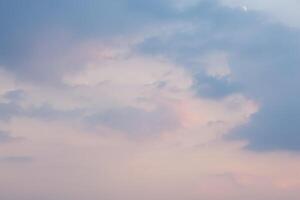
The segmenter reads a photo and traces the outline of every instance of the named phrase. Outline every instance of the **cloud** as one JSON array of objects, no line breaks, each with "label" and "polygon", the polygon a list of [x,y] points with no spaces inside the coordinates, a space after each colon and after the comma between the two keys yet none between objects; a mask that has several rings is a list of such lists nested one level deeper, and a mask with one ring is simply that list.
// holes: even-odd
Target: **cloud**
[{"label": "cloud", "polygon": [[127,107],[119,109],[105,111],[105,112],[89,116],[86,120],[94,125],[99,124],[103,124],[107,126],[124,132],[129,134],[133,134],[136,138],[139,134],[144,137],[146,136],[156,135],[160,134],[165,131],[170,131],[176,129],[180,124],[179,120],[177,119],[175,114],[163,107],[153,111],[146,111],[132,107]]},{"label": "cloud", "polygon": [[0,162],[9,163],[17,163],[15,164],[23,163],[27,163],[32,161],[32,158],[27,156],[6,156],[8,157],[4,157],[0,158]]},{"label": "cloud", "polygon": [[298,8],[300,7],[299,1],[295,0],[291,0],[283,1],[277,0],[273,1],[269,0],[236,0],[221,0],[220,2],[225,3],[223,4],[229,6],[234,7],[238,7],[247,8],[246,10],[250,9],[250,11],[257,11],[262,12],[269,16],[269,20],[276,22],[282,23],[288,26],[293,27],[299,28],[300,25],[298,20],[299,16]]},{"label": "cloud", "polygon": [[[273,23],[266,19],[261,14],[253,12],[246,13],[242,12],[238,9],[222,6],[213,3],[201,2],[198,7],[194,7],[200,14],[196,14],[189,12],[181,15],[194,16],[194,24],[193,31],[171,35],[168,39],[163,39],[158,36],[147,39],[138,47],[142,52],[154,55],[164,55],[171,59],[187,67],[197,78],[196,87],[199,91],[199,96],[219,98],[234,93],[243,93],[259,101],[261,106],[261,111],[257,113],[250,125],[244,128],[238,129],[238,138],[249,139],[249,148],[259,150],[296,150],[299,145],[297,130],[299,129],[295,123],[288,123],[294,120],[297,112],[298,103],[295,99],[298,95],[295,89],[297,82],[297,66],[299,62],[297,54],[299,50],[299,38],[297,29],[292,29],[281,24]],[[207,60],[209,56],[223,63],[217,63],[218,66],[230,68],[229,76],[224,78],[210,76],[207,72]],[[215,52],[223,52],[227,57],[225,60],[220,58]],[[276,126],[280,124],[280,129]]]},{"label": "cloud", "polygon": [[[125,43],[125,51],[116,51],[120,47],[98,45],[100,43],[90,43],[85,51],[89,60],[82,67],[64,74],[60,81],[64,84],[59,87],[55,84],[39,84],[14,77],[18,80],[13,86],[13,90],[4,93],[3,97],[7,104],[13,102],[23,111],[19,114],[12,113],[7,123],[0,125],[17,137],[25,139],[16,144],[8,144],[3,147],[3,165],[1,165],[1,175],[5,181],[0,182],[1,198],[17,199],[21,197],[29,199],[38,196],[44,199],[97,199],[101,198],[116,199],[122,198],[131,199],[152,199],[156,196],[169,199],[198,197],[197,188],[191,180],[191,172],[195,169],[201,178],[206,172],[196,170],[200,164],[194,165],[194,160],[199,156],[210,155],[210,150],[203,150],[218,141],[234,127],[246,122],[257,109],[255,102],[239,94],[233,94],[218,100],[198,97],[193,87],[194,77],[189,71],[165,58],[140,54],[135,51],[135,43],[128,48]],[[21,159],[22,155],[28,155],[34,162]],[[177,187],[184,189],[180,193],[174,192]],[[16,95],[15,91],[22,91],[22,96]],[[193,170],[188,169],[185,165],[193,165]],[[200,149],[197,154],[192,153],[196,149]],[[229,146],[224,149],[238,148]],[[29,184],[24,184],[27,180],[31,180]],[[227,169],[220,169],[221,173]],[[181,160],[187,160],[185,164]]]},{"label": "cloud", "polygon": [[[23,2],[0,1],[0,16],[6,17],[12,15],[9,23],[1,18],[5,29],[0,35],[4,45],[0,49],[1,53],[0,90],[0,129],[5,131],[0,132],[1,153],[0,158],[0,199],[12,199],[79,200],[83,199],[178,200],[185,199],[220,200],[281,199],[298,200],[300,186],[298,169],[300,162],[299,154],[290,150],[299,150],[298,122],[298,67],[299,35],[298,30],[267,20],[263,13],[253,12],[249,5],[249,12],[222,4],[218,1],[124,1],[50,1],[41,2],[34,1]],[[18,142],[9,142],[19,138]]]},{"label": "cloud", "polygon": [[[45,122],[34,119],[17,119],[11,124],[14,134],[21,136],[26,136],[30,142],[18,144],[18,148],[14,146],[6,147],[5,151],[18,151],[26,155],[34,155],[34,161],[18,166],[14,163],[2,165],[1,175],[5,181],[0,183],[3,190],[0,194],[4,197],[16,198],[22,195],[29,199],[37,195],[47,198],[49,193],[53,194],[52,198],[61,199],[65,198],[69,199],[73,198],[77,199],[86,198],[96,199],[104,196],[113,199],[117,199],[122,196],[126,199],[139,199],[143,197],[150,200],[157,196],[161,199],[201,198],[218,200],[224,197],[239,200],[242,196],[249,200],[254,196],[262,200],[266,197],[277,199],[289,198],[295,200],[299,197],[299,178],[297,174],[292,174],[298,169],[299,159],[298,155],[280,154],[266,154],[258,155],[254,153],[239,151],[239,145],[220,141],[210,142],[209,145],[192,147],[188,143],[182,144],[182,138],[190,138],[184,134],[191,136],[191,131],[183,133],[181,138],[169,136],[153,140],[145,140],[137,142],[131,139],[114,135],[100,136],[90,131],[87,132],[79,128],[78,124],[68,123],[59,121]],[[32,181],[24,187],[24,180]],[[282,170],[288,170],[289,174],[282,174]],[[40,179],[46,180],[41,184]]]},{"label": "cloud", "polygon": [[0,131],[0,142],[1,144],[11,142],[15,140],[17,138],[12,137],[9,133],[4,131]]},{"label": "cloud", "polygon": [[[105,0],[99,1],[89,0],[84,3],[80,1],[73,2],[67,1],[47,1],[42,3],[34,0],[26,2],[21,2],[1,1],[1,23],[3,27],[0,37],[1,45],[1,64],[5,66],[9,66],[8,70],[17,74],[19,79],[23,79],[32,81],[57,83],[60,79],[62,73],[75,67],[74,65],[79,63],[74,62],[72,66],[68,66],[66,62],[69,64],[68,55],[62,52],[71,52],[78,40],[83,40],[89,38],[101,37],[109,40],[113,35],[115,37],[137,32],[143,27],[152,22],[164,19],[168,17],[169,13],[168,7],[161,1],[145,2],[141,3],[138,1],[119,1],[113,2]],[[10,19],[8,24],[6,19]],[[72,55],[72,59],[76,58]]]},{"label": "cloud", "polygon": [[218,78],[218,79],[200,74],[198,75],[197,76],[197,80],[195,84],[195,87],[200,95],[204,97],[215,98],[220,98],[237,93],[241,91],[241,86],[238,85],[238,83],[233,83],[229,80],[225,78]]}]

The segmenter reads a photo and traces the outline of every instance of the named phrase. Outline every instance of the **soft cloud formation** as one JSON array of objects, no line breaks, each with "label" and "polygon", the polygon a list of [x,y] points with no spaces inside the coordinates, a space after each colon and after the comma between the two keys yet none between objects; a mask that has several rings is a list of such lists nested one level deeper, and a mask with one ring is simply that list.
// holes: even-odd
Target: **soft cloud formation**
[{"label": "soft cloud formation", "polygon": [[[298,80],[297,73],[299,42],[298,30],[290,28],[278,23],[272,23],[261,14],[253,12],[245,12],[240,9],[232,8],[211,2],[201,1],[198,7],[194,7],[192,11],[184,13],[194,20],[194,30],[184,33],[174,34],[166,40],[159,37],[151,37],[139,46],[140,51],[153,55],[164,55],[191,70],[200,84],[195,84],[199,91],[199,96],[205,96],[211,98],[220,98],[237,92],[241,92],[254,98],[260,103],[261,109],[247,127],[243,127],[237,130],[236,137],[250,140],[248,148],[261,151],[284,150],[299,150],[298,124],[289,122],[297,120],[298,104],[295,97],[299,95],[295,89]],[[215,52],[221,52],[227,56],[225,64],[213,64],[221,66],[230,66],[230,76],[217,79],[207,75],[207,64],[199,61],[207,60],[207,56],[212,55],[216,60],[223,61]],[[277,92],[273,91],[275,87]]]},{"label": "soft cloud formation", "polygon": [[[17,142],[2,146],[3,159],[1,172],[3,177],[2,188],[2,197],[17,198],[24,197],[28,199],[38,197],[48,199],[78,199],[85,198],[96,199],[100,198],[115,199],[124,198],[132,199],[173,198],[178,198],[179,194],[172,192],[177,187],[183,187],[184,191],[179,197],[197,198],[198,187],[186,188],[195,183],[189,181],[192,175],[180,159],[187,159],[187,162],[194,162],[198,155],[192,155],[199,151],[199,156],[210,153],[208,146],[221,142],[221,137],[236,125],[244,123],[257,108],[255,103],[239,94],[233,95],[220,101],[208,100],[197,97],[192,87],[193,79],[190,73],[184,69],[163,59],[125,53],[117,56],[91,59],[88,65],[78,72],[67,75],[65,79],[66,88],[47,88],[43,85],[21,84],[15,84],[14,89],[22,90],[27,96],[19,103],[23,110],[21,115],[13,117],[8,124],[3,124],[2,128],[10,130],[12,137],[25,138]],[[41,109],[35,110],[45,104],[57,109],[54,118],[44,118]],[[45,98],[39,97],[41,88],[49,95],[59,96],[62,89],[67,93],[59,98],[64,102],[59,102],[54,98]],[[63,107],[69,100],[73,99],[75,107]],[[24,182],[30,178],[32,182],[24,188]],[[79,112],[72,115],[63,115],[74,110]],[[208,167],[202,172],[195,172],[205,175]],[[178,185],[173,181],[179,179]],[[208,149],[200,151],[196,149]],[[99,53],[103,50],[101,46]],[[43,184],[38,183],[43,180]]]},{"label": "soft cloud formation", "polygon": [[[300,199],[299,149],[298,122],[298,67],[299,37],[298,30],[271,21],[262,13],[252,11],[252,6],[245,3],[240,5],[249,7],[249,11],[214,0],[189,1],[169,0],[140,1],[135,0],[117,1],[46,1],[42,2],[31,0],[25,3],[20,1],[0,1],[0,21],[3,28],[0,39],[3,43],[0,50],[0,199],[91,200],[154,200],[248,200],[283,199],[296,200]],[[11,16],[9,23],[3,18]]]}]

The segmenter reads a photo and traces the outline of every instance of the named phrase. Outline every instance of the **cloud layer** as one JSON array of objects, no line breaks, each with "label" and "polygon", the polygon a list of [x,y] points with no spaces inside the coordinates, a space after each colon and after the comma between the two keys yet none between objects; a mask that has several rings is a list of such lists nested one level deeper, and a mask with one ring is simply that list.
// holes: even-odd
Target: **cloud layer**
[{"label": "cloud layer", "polygon": [[299,110],[298,99],[299,30],[272,12],[273,6],[267,1],[258,2],[193,0],[143,1],[130,0],[122,1],[42,1],[0,1],[0,24],[3,30],[0,35],[0,106],[0,198],[10,200],[24,199],[65,200],[119,200],[172,200],[246,200],[251,199],[298,200],[300,187],[299,158],[300,141],[298,119]]}]

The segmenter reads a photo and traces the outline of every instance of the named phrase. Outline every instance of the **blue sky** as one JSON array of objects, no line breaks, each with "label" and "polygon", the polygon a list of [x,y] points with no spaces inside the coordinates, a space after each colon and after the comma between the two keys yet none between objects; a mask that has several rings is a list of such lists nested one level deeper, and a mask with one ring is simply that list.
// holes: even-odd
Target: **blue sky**
[{"label": "blue sky", "polygon": [[38,198],[47,200],[116,199],[170,199],[237,200],[258,199],[293,200],[299,199],[300,175],[297,170],[300,166],[299,105],[300,42],[298,9],[300,4],[293,0],[282,1],[216,0],[156,0],[152,1],[130,0],[76,0],[13,1],[1,0],[0,7],[0,174],[4,179],[0,183],[0,199],[19,199],[30,200]]}]

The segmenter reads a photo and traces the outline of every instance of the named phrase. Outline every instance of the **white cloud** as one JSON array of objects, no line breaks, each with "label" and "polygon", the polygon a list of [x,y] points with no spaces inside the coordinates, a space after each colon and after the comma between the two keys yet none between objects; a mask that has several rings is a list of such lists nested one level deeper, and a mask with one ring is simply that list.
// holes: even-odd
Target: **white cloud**
[{"label": "white cloud", "polygon": [[242,6],[242,8],[246,13],[248,11],[248,7],[246,6]]}]

